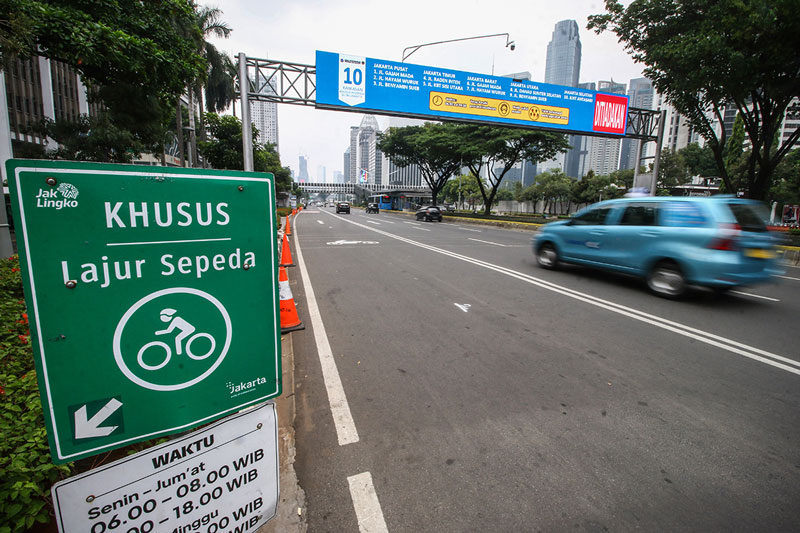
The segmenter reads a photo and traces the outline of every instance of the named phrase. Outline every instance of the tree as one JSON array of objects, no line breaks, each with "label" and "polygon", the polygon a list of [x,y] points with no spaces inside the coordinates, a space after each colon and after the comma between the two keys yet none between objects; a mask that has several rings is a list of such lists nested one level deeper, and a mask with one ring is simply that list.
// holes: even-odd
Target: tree
[{"label": "tree", "polygon": [[800,149],[796,149],[791,152],[781,162],[776,169],[775,174],[775,178],[769,200],[780,202],[786,204],[800,204]]},{"label": "tree", "polygon": [[46,152],[45,157],[56,159],[118,163],[129,163],[143,151],[144,147],[130,131],[119,128],[111,122],[107,114],[102,114],[95,117],[80,115],[77,121],[61,121],[55,122],[49,119],[45,120],[37,129],[42,135],[54,139],[58,144],[58,149]]},{"label": "tree", "polygon": [[681,154],[668,148],[661,150],[657,183],[657,187],[659,194],[669,194],[669,190],[681,185],[683,185],[689,181],[689,174],[687,170],[686,165]]},{"label": "tree", "polygon": [[687,172],[692,176],[698,176],[702,178],[709,178],[717,176],[717,169],[713,153],[707,145],[701,147],[696,143],[691,143],[684,148],[678,151],[683,159]]},{"label": "tree", "polygon": [[[3,15],[17,25],[0,24],[0,55],[4,61],[9,54],[18,54],[23,57],[38,55],[63,62],[78,72],[85,84],[94,89],[108,110],[110,119],[117,127],[130,130],[143,142],[157,142],[161,136],[160,125],[167,109],[172,106],[182,91],[186,81],[201,76],[205,69],[205,63],[195,44],[200,35],[189,0],[165,0],[158,2],[87,2],[80,0],[62,0],[55,2],[40,0],[17,0],[9,3],[3,2]],[[22,31],[22,36],[13,36],[12,31]]]},{"label": "tree", "polygon": [[538,190],[539,197],[544,201],[543,212],[547,212],[549,206],[549,212],[553,213],[554,208],[558,207],[558,214],[564,212],[563,203],[567,202],[567,211],[569,210],[570,194],[571,188],[574,180],[559,170],[550,170],[542,173],[537,176],[535,186]]},{"label": "tree", "polygon": [[457,149],[461,141],[453,124],[426,123],[421,126],[409,126],[401,128],[390,128],[379,137],[378,146],[383,153],[391,158],[398,166],[403,167],[415,164],[420,168],[423,178],[431,190],[433,204],[437,206],[438,194],[451,177],[459,171],[462,165]]},{"label": "tree", "polygon": [[470,174],[463,174],[455,178],[450,179],[441,190],[441,193],[447,202],[458,202],[459,206],[464,202],[468,204],[471,210],[474,206],[476,201],[480,199],[481,195],[475,177]]},{"label": "tree", "polygon": [[646,65],[645,74],[654,85],[706,141],[713,153],[719,174],[728,190],[735,190],[725,162],[726,135],[715,130],[715,123],[722,123],[724,107],[734,105],[742,117],[744,128],[752,150],[748,156],[745,192],[750,198],[765,199],[775,168],[800,138],[800,128],[781,142],[775,139],[793,97],[800,97],[800,74],[797,51],[800,47],[800,21],[795,0],[751,0],[744,2],[719,2],[715,0],[635,0],[627,8],[615,0],[605,0],[606,13],[589,17],[588,27],[599,33],[609,29],[615,33],[636,61]]},{"label": "tree", "polygon": [[[229,116],[223,116],[208,112],[204,117],[210,140],[198,142],[198,150],[214,168],[220,169],[243,170],[243,157],[242,126],[241,122],[237,117]],[[257,127],[253,126],[253,153],[254,171],[261,172],[269,172],[274,173],[277,191],[287,191],[292,188],[291,173],[289,169],[281,165],[280,158],[273,145],[258,143],[259,133]]]},{"label": "tree", "polygon": [[520,162],[527,160],[538,162],[553,158],[557,153],[566,151],[569,147],[566,136],[562,134],[516,128],[478,125],[456,125],[461,141],[458,146],[459,156],[475,176],[480,176],[485,165],[487,169],[486,184],[482,179],[477,182],[484,201],[484,214],[489,215],[499,188],[505,175]]}]

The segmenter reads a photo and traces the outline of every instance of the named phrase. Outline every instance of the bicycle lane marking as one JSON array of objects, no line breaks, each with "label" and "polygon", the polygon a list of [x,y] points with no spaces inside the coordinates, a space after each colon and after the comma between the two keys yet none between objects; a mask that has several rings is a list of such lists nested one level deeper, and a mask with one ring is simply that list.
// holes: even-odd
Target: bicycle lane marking
[{"label": "bicycle lane marking", "polygon": [[330,407],[333,417],[340,447],[360,440],[349,406],[324,325],[317,303],[313,287],[310,280],[299,243],[298,230],[295,225],[294,235],[295,255],[305,290],[306,301],[314,335]]}]

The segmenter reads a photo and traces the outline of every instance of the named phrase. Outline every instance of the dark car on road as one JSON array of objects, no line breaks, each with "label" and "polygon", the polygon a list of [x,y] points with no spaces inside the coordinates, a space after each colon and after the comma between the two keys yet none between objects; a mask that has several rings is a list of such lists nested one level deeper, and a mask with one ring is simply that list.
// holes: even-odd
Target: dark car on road
[{"label": "dark car on road", "polygon": [[366,209],[366,213],[379,213],[379,205],[376,203],[368,203]]},{"label": "dark car on road", "polygon": [[336,213],[344,212],[345,213],[350,214],[350,204],[347,202],[338,202],[336,205]]},{"label": "dark car on road", "polygon": [[551,269],[563,261],[643,277],[652,292],[662,297],[677,298],[691,285],[705,286],[721,291],[768,281],[780,272],[776,247],[780,239],[767,230],[765,208],[757,202],[726,196],[711,197],[662,197],[628,198],[605,201],[586,207],[569,220],[550,223],[543,227],[533,242],[533,251],[540,266]]},{"label": "dark car on road", "polygon": [[424,206],[417,210],[416,215],[416,220],[420,220],[431,221],[436,220],[442,223],[442,216],[440,208],[436,206]]}]

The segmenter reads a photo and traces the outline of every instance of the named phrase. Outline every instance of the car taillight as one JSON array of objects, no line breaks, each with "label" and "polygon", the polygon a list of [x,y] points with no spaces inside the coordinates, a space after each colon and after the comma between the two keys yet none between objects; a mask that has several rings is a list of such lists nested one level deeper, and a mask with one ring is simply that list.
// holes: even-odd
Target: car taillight
[{"label": "car taillight", "polygon": [[738,242],[738,237],[741,232],[741,228],[739,224],[719,224],[720,236],[714,238],[707,246],[709,249],[725,251],[736,251],[740,249]]}]

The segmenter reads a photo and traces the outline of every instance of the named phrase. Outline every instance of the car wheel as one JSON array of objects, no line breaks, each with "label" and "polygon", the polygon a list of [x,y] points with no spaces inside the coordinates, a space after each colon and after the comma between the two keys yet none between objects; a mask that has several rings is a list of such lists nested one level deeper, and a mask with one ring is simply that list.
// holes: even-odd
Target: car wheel
[{"label": "car wheel", "polygon": [[646,281],[649,289],[658,296],[666,298],[674,299],[678,298],[684,294],[687,288],[687,282],[684,274],[678,265],[672,261],[661,261],[654,266],[647,275]]},{"label": "car wheel", "polygon": [[558,253],[555,247],[552,243],[546,242],[539,247],[536,257],[537,261],[540,267],[551,270],[557,268],[559,259]]}]

